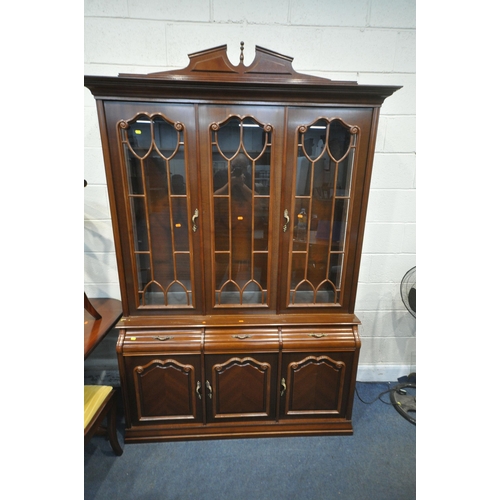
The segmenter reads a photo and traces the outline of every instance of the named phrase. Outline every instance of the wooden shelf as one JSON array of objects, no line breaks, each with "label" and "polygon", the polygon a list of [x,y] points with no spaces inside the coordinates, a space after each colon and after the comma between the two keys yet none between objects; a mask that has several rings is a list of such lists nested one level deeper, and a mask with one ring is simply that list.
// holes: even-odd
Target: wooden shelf
[{"label": "wooden shelf", "polygon": [[101,316],[101,319],[95,319],[88,311],[84,309],[84,359],[86,359],[107,334],[116,324],[122,316],[122,305],[120,300],[108,298],[89,298],[90,302]]}]

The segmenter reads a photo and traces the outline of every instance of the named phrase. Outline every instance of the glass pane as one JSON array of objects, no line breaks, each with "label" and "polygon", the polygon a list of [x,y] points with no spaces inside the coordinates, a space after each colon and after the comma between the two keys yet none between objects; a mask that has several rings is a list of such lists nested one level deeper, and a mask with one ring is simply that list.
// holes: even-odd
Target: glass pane
[{"label": "glass pane", "polygon": [[321,118],[311,124],[299,127],[297,148],[295,194],[293,212],[292,262],[291,267],[289,301],[289,305],[331,305],[341,303],[341,282],[344,257],[346,232],[350,202],[350,187],[355,154],[357,128],[352,128],[337,118],[329,120]]},{"label": "glass pane", "polygon": [[167,305],[179,307],[180,306],[188,306],[189,302],[190,293],[181,283],[175,282],[168,288],[167,295]]},{"label": "glass pane", "polygon": [[145,254],[136,254],[136,262],[138,273],[138,287],[140,292],[142,292],[144,288],[151,280],[151,265],[150,261],[149,252]]},{"label": "glass pane", "polygon": [[296,196],[306,196],[310,195],[311,181],[312,163],[304,156],[300,156],[297,158],[296,185]]},{"label": "glass pane", "polygon": [[143,298],[143,304],[151,306],[151,305],[160,306],[164,305],[165,298],[164,297],[164,291],[160,285],[156,282],[150,281],[147,285],[144,291]]},{"label": "glass pane", "polygon": [[225,197],[214,197],[214,218],[215,236],[214,234],[215,242],[215,251],[229,251],[230,248],[229,243],[229,198]]},{"label": "glass pane", "polygon": [[329,130],[328,147],[331,157],[337,162],[342,159],[350,148],[351,136],[349,129],[339,120],[334,120],[330,123]]},{"label": "glass pane", "polygon": [[257,198],[254,217],[254,251],[267,252],[268,248],[269,217],[269,198]]},{"label": "glass pane", "polygon": [[214,137],[213,142],[224,160],[228,160],[234,157],[239,150],[241,145],[241,120],[238,118],[232,118],[217,130],[212,133]]},{"label": "glass pane", "polygon": [[352,149],[347,156],[338,165],[338,174],[337,179],[336,192],[337,196],[349,196],[351,187],[352,167],[354,159],[354,152]]},{"label": "glass pane", "polygon": [[188,291],[192,290],[191,289],[191,283],[190,260],[190,252],[176,252],[175,257],[176,279],[185,286]]},{"label": "glass pane", "polygon": [[337,289],[341,289],[341,279],[343,259],[343,253],[339,253],[337,254],[331,254],[329,271],[328,278],[330,282],[334,284]]},{"label": "glass pane", "polygon": [[192,273],[190,259],[191,237],[186,184],[186,169],[184,157],[184,128],[182,124],[172,124],[163,115],[156,114],[151,116],[143,115],[122,127],[122,140],[125,156],[129,183],[128,187],[133,225],[136,256],[136,268],[139,299],[142,305],[157,306],[193,307],[191,292]]},{"label": "glass pane", "polygon": [[216,267],[214,271],[216,305],[237,304],[241,305],[256,304],[266,305],[267,297],[267,270],[269,233],[269,213],[271,132],[269,128],[257,122],[251,117],[232,117],[219,124],[212,124],[212,163],[214,226],[214,247],[216,252]]},{"label": "glass pane", "polygon": [[305,279],[306,275],[305,269],[306,261],[306,254],[294,253],[292,255],[291,278],[291,286],[294,290],[299,284],[301,282]]},{"label": "glass pane", "polygon": [[251,160],[257,160],[260,156],[266,152],[268,141],[269,143],[268,132],[252,118],[248,117],[242,120],[241,131],[242,129],[242,143],[244,152]]},{"label": "glass pane", "polygon": [[216,253],[215,258],[215,263],[216,267],[215,272],[216,285],[216,290],[220,290],[229,278],[229,253]]},{"label": "glass pane", "polygon": [[124,148],[124,154],[127,167],[128,182],[130,194],[136,194],[141,195],[145,192],[142,184],[142,173],[141,164],[140,160],[133,155],[127,145]]},{"label": "glass pane", "polygon": [[148,153],[152,146],[152,141],[151,120],[146,116],[140,116],[133,122],[129,126],[125,133],[127,137],[129,149],[134,155],[140,159],[144,158]]},{"label": "glass pane", "polygon": [[325,151],[328,122],[322,118],[309,127],[303,135],[303,143],[302,145],[304,153],[310,160],[314,161],[321,157]]},{"label": "glass pane", "polygon": [[331,247],[332,251],[343,251],[344,249],[346,228],[347,224],[347,220],[349,203],[349,199],[337,199],[335,203],[335,207],[333,227],[331,238]]},{"label": "glass pane", "polygon": [[173,233],[174,249],[177,251],[189,251],[189,235],[190,227],[189,225],[190,221],[188,216],[187,203],[186,197],[173,197],[171,201],[172,203],[173,225]]},{"label": "glass pane", "polygon": [[268,259],[268,255],[266,251],[261,253],[256,253],[254,257],[253,268],[253,277],[258,284],[264,289],[268,288],[267,287]]},{"label": "glass pane", "polygon": [[317,293],[315,298],[315,302],[319,304],[329,304],[337,302],[336,295],[334,287],[330,281],[323,281],[319,287],[318,285]]},{"label": "glass pane", "polygon": [[167,286],[174,278],[172,258],[172,236],[168,204],[166,204],[163,210],[151,211],[149,219],[150,225],[151,256],[153,264],[153,279],[163,284],[163,286]]},{"label": "glass pane", "polygon": [[132,221],[134,234],[135,250],[138,251],[149,251],[148,232],[147,228],[146,215],[144,204],[144,197],[131,197],[130,201],[132,213],[134,217]]},{"label": "glass pane", "polygon": [[261,288],[256,282],[251,281],[247,283],[242,292],[243,294],[243,303],[248,304],[253,304],[257,305],[265,303],[265,294]]},{"label": "glass pane", "polygon": [[180,137],[181,131],[176,130],[173,125],[167,122],[162,117],[155,117],[153,121],[155,146],[159,154],[165,159],[172,159],[176,152],[181,145]]},{"label": "glass pane", "polygon": [[309,223],[309,201],[305,199],[297,199],[296,201],[295,212],[293,218],[293,251],[307,251],[308,231],[312,227]]},{"label": "glass pane", "polygon": [[256,192],[260,195],[269,195],[270,181],[270,155],[267,153],[260,158],[255,162],[255,188]]},{"label": "glass pane", "polygon": [[237,284],[231,281],[227,281],[222,288],[220,292],[217,292],[217,297],[218,295],[219,300],[218,304],[223,305],[231,305],[229,304],[238,305],[241,303],[241,289],[237,285]]}]

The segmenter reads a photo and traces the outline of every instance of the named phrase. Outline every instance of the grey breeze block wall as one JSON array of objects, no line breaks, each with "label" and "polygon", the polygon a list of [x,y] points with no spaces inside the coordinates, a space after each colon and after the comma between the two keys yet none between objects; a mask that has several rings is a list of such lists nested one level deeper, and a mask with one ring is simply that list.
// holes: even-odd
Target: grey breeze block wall
[{"label": "grey breeze block wall", "polygon": [[[402,89],[386,100],[381,112],[361,265],[356,312],[361,321],[362,346],[358,380],[393,380],[416,370],[416,321],[406,310],[400,298],[400,282],[406,271],[416,264],[416,83],[416,9],[415,0],[240,0],[85,0],[84,21],[84,74],[116,76],[119,72],[144,73],[186,67],[188,54],[227,43],[229,59],[235,64],[239,62],[240,41],[245,42],[245,64],[253,62],[255,44],[295,58],[292,67],[297,71],[338,80],[355,80],[362,84],[403,85]],[[84,288],[89,297],[120,297],[107,191],[95,102],[89,91],[84,88],[84,178],[89,182],[84,192]],[[108,341],[110,357],[114,356],[112,342]]]}]

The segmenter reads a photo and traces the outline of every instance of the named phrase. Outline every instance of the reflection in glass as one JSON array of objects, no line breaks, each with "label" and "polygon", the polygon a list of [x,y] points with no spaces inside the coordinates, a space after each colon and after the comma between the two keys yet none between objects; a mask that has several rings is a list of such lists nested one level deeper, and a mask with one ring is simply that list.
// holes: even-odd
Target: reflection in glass
[{"label": "reflection in glass", "polygon": [[191,240],[186,183],[184,128],[182,124],[172,122],[160,114],[140,114],[131,120],[120,122],[122,149],[127,172],[130,212],[134,237],[134,250],[136,257],[136,274],[135,278],[139,303],[143,306],[170,307],[193,307],[192,284],[192,273],[190,257]]},{"label": "reflection in glass", "polygon": [[271,127],[260,123],[251,117],[232,116],[222,123],[211,124],[212,136],[212,150],[213,208],[215,227],[214,237],[215,260],[214,278],[215,286],[215,306],[228,305],[256,305],[267,306],[267,272],[269,253],[268,243],[269,217]]},{"label": "reflection in glass", "polygon": [[331,119],[321,118],[311,124],[299,127],[299,136],[295,176],[295,192],[293,214],[292,258],[289,280],[290,286],[289,305],[324,305],[341,304],[342,277],[346,239],[346,232],[350,203],[351,180],[356,148],[358,128],[350,126],[338,118]]}]

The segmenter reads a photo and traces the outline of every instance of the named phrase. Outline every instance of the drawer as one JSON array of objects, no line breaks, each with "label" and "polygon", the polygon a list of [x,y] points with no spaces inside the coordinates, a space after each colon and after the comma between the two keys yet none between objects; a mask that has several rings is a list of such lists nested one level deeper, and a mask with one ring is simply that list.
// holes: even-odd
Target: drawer
[{"label": "drawer", "polygon": [[312,350],[320,352],[325,351],[352,350],[360,347],[356,326],[345,326],[347,327],[323,328],[313,327],[307,328],[303,327],[297,328],[283,328],[281,333],[282,339],[282,348],[283,352],[303,351],[308,351]]},{"label": "drawer", "polygon": [[160,329],[146,331],[142,330],[136,331],[131,330],[126,332],[123,338],[122,344],[123,348],[123,355],[135,355],[139,354],[144,355],[151,353],[170,353],[174,354],[191,353],[201,353],[202,349],[203,335],[202,329],[179,330],[173,330]]},{"label": "drawer", "polygon": [[277,328],[268,328],[262,329],[248,328],[230,328],[226,329],[207,329],[205,333],[205,353],[225,353],[248,352],[275,352],[279,351],[279,333]]}]

